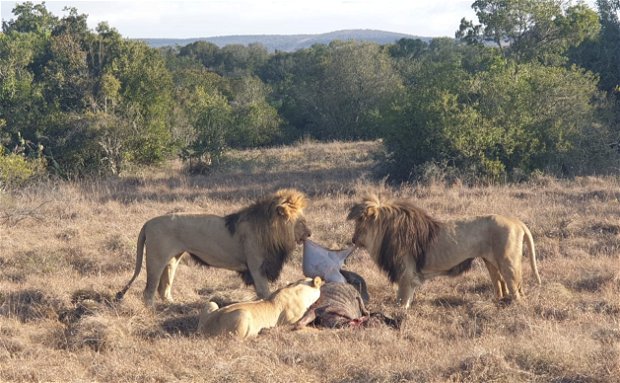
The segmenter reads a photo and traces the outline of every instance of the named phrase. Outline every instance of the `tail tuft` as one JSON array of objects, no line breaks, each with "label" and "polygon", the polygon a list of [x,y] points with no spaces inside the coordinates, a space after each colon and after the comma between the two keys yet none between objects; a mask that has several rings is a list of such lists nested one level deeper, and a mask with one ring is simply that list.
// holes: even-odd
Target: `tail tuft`
[{"label": "tail tuft", "polygon": [[115,297],[115,301],[117,302],[121,301],[124,297],[125,293],[125,291],[120,291],[116,293]]}]

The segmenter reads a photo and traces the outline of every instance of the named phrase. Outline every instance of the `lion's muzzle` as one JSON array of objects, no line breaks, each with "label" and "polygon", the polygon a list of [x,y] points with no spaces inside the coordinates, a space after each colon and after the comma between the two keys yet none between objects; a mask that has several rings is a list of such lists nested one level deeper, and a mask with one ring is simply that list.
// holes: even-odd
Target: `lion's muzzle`
[{"label": "lion's muzzle", "polygon": [[312,234],[310,230],[309,230],[296,241],[298,245],[300,245],[304,243],[306,239],[307,239],[312,236],[310,235]]}]

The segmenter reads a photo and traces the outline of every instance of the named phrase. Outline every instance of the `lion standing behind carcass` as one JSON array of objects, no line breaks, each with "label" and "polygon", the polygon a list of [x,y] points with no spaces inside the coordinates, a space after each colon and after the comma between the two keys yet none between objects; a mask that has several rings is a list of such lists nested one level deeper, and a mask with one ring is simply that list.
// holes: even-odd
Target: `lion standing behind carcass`
[{"label": "lion standing behind carcass", "polygon": [[312,304],[320,298],[320,288],[323,282],[319,276],[314,278],[306,278],[288,285],[274,292],[269,298],[255,301],[237,303],[220,308],[213,302],[209,302],[199,317],[198,332],[204,335],[213,336],[230,334],[240,338],[255,337],[262,329],[274,327],[278,325],[287,325],[296,323],[304,314]]},{"label": "lion standing behind carcass", "polygon": [[147,280],[143,296],[146,304],[152,306],[156,289],[163,300],[172,301],[171,288],[177,266],[182,255],[187,252],[196,260],[205,265],[237,271],[248,285],[253,284],[259,297],[264,298],[270,295],[268,281],[275,281],[280,275],[284,262],[288,260],[296,245],[302,243],[311,233],[302,212],[307,204],[306,197],[301,192],[291,189],[283,189],[237,212],[224,217],[206,214],[172,214],[155,217],[144,224],[138,237],[136,263],[134,275],[123,289],[117,293],[117,299],[121,299],[140,273],[145,246]]},{"label": "lion standing behind carcass", "polygon": [[355,221],[355,229],[352,241],[355,245],[367,249],[373,259],[383,271],[387,272],[390,282],[398,284],[397,303],[409,308],[415,288],[425,280],[436,276],[445,275],[453,276],[458,275],[469,269],[474,258],[481,257],[488,269],[495,292],[499,299],[508,298],[520,299],[522,292],[521,260],[524,240],[527,246],[532,269],[539,284],[540,280],[536,264],[535,249],[531,233],[524,223],[515,218],[498,215],[481,216],[447,222],[440,222],[432,217],[409,201],[401,200],[392,201],[372,194],[363,198],[362,202],[351,207],[347,219]]}]

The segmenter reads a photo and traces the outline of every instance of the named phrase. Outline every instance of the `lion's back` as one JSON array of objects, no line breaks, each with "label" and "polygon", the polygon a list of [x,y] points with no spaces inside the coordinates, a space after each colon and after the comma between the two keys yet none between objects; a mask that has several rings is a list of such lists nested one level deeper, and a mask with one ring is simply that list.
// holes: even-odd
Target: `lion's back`
[{"label": "lion's back", "polygon": [[226,227],[224,218],[213,214],[174,213],[153,218],[145,223],[146,244],[149,250],[158,248],[167,250],[171,252],[181,252],[186,251],[197,256],[208,264],[216,266],[223,261],[228,264],[230,259],[238,259],[242,254],[242,248],[239,240],[232,235]]},{"label": "lion's back", "polygon": [[169,233],[172,232],[177,234],[181,234],[185,232],[204,232],[212,230],[220,230],[225,227],[225,222],[223,217],[214,214],[198,213],[173,213],[159,216],[150,219],[144,224],[147,234]]},{"label": "lion's back", "polygon": [[198,327],[198,331],[203,334],[209,336],[225,335],[230,334],[243,337],[247,334],[248,325],[252,323],[251,316],[247,311],[242,309],[232,310],[225,310],[226,307],[213,311],[211,307],[207,305],[200,316]]},{"label": "lion's back", "polygon": [[496,241],[501,238],[504,239],[513,233],[517,234],[523,232],[523,223],[518,218],[502,215],[494,214],[492,215],[487,215],[470,217],[456,220],[451,224],[446,225],[445,232],[449,237],[453,237],[453,241],[447,241],[455,243],[459,247],[467,245],[474,248],[476,243],[486,248],[492,245],[491,241]]},{"label": "lion's back", "polygon": [[210,312],[211,308],[208,304],[200,315],[198,327],[198,331],[203,334],[208,336],[231,335],[241,338],[256,336],[263,328],[272,327],[271,321],[265,321],[260,318],[275,316],[271,313],[263,313],[270,308],[264,306],[261,301],[256,301],[252,302],[243,302],[224,307]]}]

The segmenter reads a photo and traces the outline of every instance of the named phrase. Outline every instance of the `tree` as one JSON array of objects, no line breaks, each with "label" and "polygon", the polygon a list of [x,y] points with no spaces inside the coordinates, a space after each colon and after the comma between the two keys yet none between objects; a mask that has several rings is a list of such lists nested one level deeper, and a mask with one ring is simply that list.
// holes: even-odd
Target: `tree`
[{"label": "tree", "polygon": [[198,61],[207,68],[213,70],[214,70],[220,66],[219,57],[219,47],[212,43],[205,41],[197,41],[180,48],[179,52],[179,56],[184,57],[190,57]]},{"label": "tree", "polygon": [[232,76],[239,76],[252,74],[267,61],[268,53],[264,46],[257,43],[246,46],[234,44],[223,46],[217,54],[219,65],[215,68],[219,73]]},{"label": "tree", "polygon": [[266,48],[262,45],[257,43],[253,43],[246,46],[238,44],[231,44],[220,48],[216,45],[212,43],[204,41],[198,41],[182,47],[179,51],[179,55],[183,57],[191,57],[199,61],[206,67],[222,75],[234,77],[249,75],[253,74],[268,60],[269,54]]},{"label": "tree", "polygon": [[310,48],[296,51],[292,53],[277,52],[262,66],[258,72],[265,83],[271,87],[270,104],[275,105],[283,121],[283,133],[285,142],[291,142],[305,135],[312,135],[316,138],[320,138],[314,131],[314,127],[317,122],[317,108],[315,100],[320,94],[321,81],[324,75],[324,66],[328,53],[328,46],[316,44]]},{"label": "tree", "polygon": [[269,87],[264,84],[259,78],[251,76],[246,76],[231,80],[231,89],[233,93],[231,103],[234,116],[234,122],[231,127],[230,131],[227,135],[227,142],[231,147],[242,148],[261,146],[273,143],[280,137],[280,128],[281,120],[276,109],[268,103],[267,98],[270,92]]},{"label": "tree", "polygon": [[383,131],[386,147],[390,155],[388,170],[392,179],[405,180],[420,176],[428,164],[437,163],[456,167],[457,156],[446,132],[448,125],[458,128],[466,123],[471,126],[471,121],[475,119],[475,113],[460,96],[466,95],[472,76],[463,66],[463,49],[450,39],[435,39],[412,60],[399,60],[397,64],[406,86],[405,94],[393,106],[387,115]]},{"label": "tree", "polygon": [[402,38],[394,44],[389,46],[388,49],[391,56],[398,59],[415,60],[421,57],[428,49],[428,43],[425,42],[419,39]]},{"label": "tree", "polygon": [[620,2],[609,0],[598,0],[597,2],[600,18],[600,34],[594,38],[587,40],[582,44],[571,51],[571,58],[573,62],[600,75],[600,88],[611,94],[620,94],[620,21],[619,17],[620,9]]},{"label": "tree", "polygon": [[337,43],[331,43],[325,67],[324,76],[320,84],[321,88],[315,99],[318,110],[317,131],[325,138],[341,138],[348,139],[371,138],[377,136],[377,122],[381,117],[381,113],[399,94],[402,87],[400,78],[394,70],[387,54],[379,45],[367,43]]},{"label": "tree", "polygon": [[498,143],[503,147],[498,147],[496,156],[504,165],[507,171],[511,172],[517,169],[526,174],[536,169],[548,170],[556,174],[567,175],[581,174],[585,171],[599,170],[603,171],[611,158],[607,145],[609,138],[609,130],[600,124],[596,115],[601,96],[597,89],[597,77],[579,68],[550,67],[537,64],[515,66],[511,65],[481,74],[477,80],[478,109],[483,117],[483,123],[501,127],[504,133],[504,140]]},{"label": "tree", "polygon": [[169,64],[175,68],[172,72],[176,102],[171,122],[173,138],[180,149],[180,156],[188,165],[189,171],[200,173],[209,171],[213,166],[218,164],[228,145],[228,141],[233,121],[233,110],[227,95],[232,95],[232,91],[228,80],[202,66],[202,64],[192,61],[186,61],[187,56],[180,56],[181,61],[169,58]]},{"label": "tree", "polygon": [[36,133],[41,117],[41,109],[43,102],[41,88],[36,82],[33,74],[29,69],[34,57],[33,47],[35,39],[29,34],[12,33],[8,34],[0,34],[0,118],[4,123],[0,130],[0,144],[8,145],[12,140],[14,144],[19,132],[27,139],[36,141]]},{"label": "tree", "polygon": [[74,35],[68,34],[63,34],[51,37],[47,55],[48,59],[44,67],[41,81],[43,85],[44,94],[48,108],[63,112],[77,112],[81,111],[93,102],[93,80],[90,76],[85,52],[80,48],[80,42],[76,40]]},{"label": "tree", "polygon": [[385,109],[393,100],[397,99],[402,88],[401,80],[394,68],[387,52],[377,44],[353,42],[332,42],[329,46],[319,45],[293,53],[289,56],[278,54],[259,72],[274,89],[274,104],[279,104],[279,111],[289,125],[285,128],[294,139],[305,134],[320,139],[355,139],[377,137],[379,122]]},{"label": "tree", "polygon": [[90,33],[87,22],[87,14],[79,14],[77,9],[73,7],[64,7],[63,11],[67,11],[70,13],[59,20],[59,22],[54,27],[52,31],[52,35],[72,35],[76,40],[83,41],[87,40]]},{"label": "tree", "polygon": [[193,172],[203,172],[207,171],[214,165],[218,165],[227,146],[226,139],[232,123],[232,110],[226,98],[220,94],[209,94],[198,88],[195,95],[197,102],[197,113],[194,117],[192,123],[195,130],[195,135],[193,140],[181,153],[181,157],[185,160],[189,162],[189,169]]},{"label": "tree", "polygon": [[7,34],[14,32],[17,33],[28,33],[45,34],[50,33],[58,23],[58,18],[56,17],[46,9],[44,2],[36,5],[31,2],[26,2],[16,5],[12,12],[17,18],[9,21],[3,21],[3,32]]},{"label": "tree", "polygon": [[[385,142],[392,157],[391,175],[398,180],[421,176],[430,164],[438,164],[449,174],[459,174],[460,178],[496,180],[526,176],[536,169],[560,175],[572,175],[605,170],[614,158],[607,144],[610,138],[610,131],[598,121],[596,113],[601,95],[597,90],[597,77],[579,68],[550,67],[534,63],[520,64],[498,61],[491,69],[470,75],[462,71],[458,74],[457,66],[421,66],[419,80],[393,116],[391,128],[387,130]],[[425,71],[433,71],[433,77]]]},{"label": "tree", "polygon": [[132,133],[128,147],[127,157],[129,161],[141,164],[152,164],[162,161],[169,152],[171,139],[168,118],[172,109],[172,77],[159,53],[142,42],[124,40],[119,57],[111,64],[114,69],[111,73],[121,84],[119,92],[121,99],[119,106],[119,111],[132,129]]},{"label": "tree", "polygon": [[472,5],[480,24],[476,24],[463,18],[456,34],[457,39],[472,43],[482,43],[486,41],[494,43],[505,57],[510,57],[519,62],[536,61],[547,64],[557,64],[565,61],[564,54],[566,50],[597,34],[599,29],[598,17],[596,13],[584,4],[580,3],[573,6],[565,6],[561,0],[477,0]]}]

